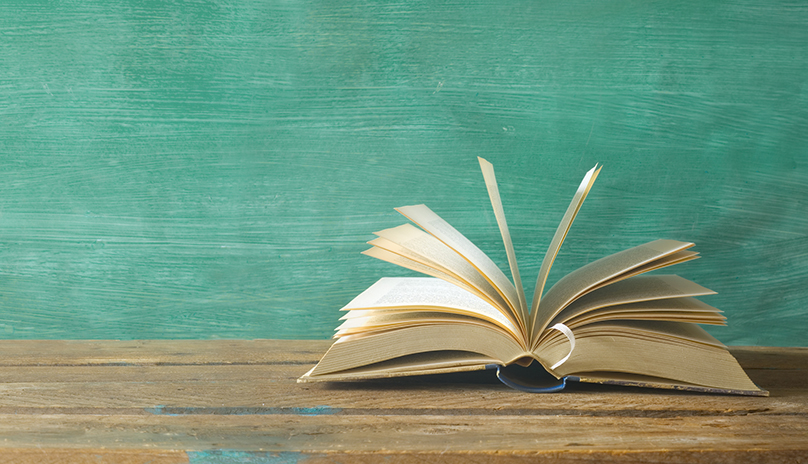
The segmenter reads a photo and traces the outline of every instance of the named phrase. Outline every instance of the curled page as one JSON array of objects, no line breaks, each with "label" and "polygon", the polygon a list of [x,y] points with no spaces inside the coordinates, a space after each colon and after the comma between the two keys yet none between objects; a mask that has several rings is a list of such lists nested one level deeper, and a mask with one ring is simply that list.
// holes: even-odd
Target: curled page
[{"label": "curled page", "polygon": [[558,323],[551,327],[551,328],[559,331],[566,336],[570,344],[570,349],[566,356],[554,364],[550,369],[554,370],[566,362],[571,356],[576,344],[575,338],[573,333],[567,326],[562,323]]}]

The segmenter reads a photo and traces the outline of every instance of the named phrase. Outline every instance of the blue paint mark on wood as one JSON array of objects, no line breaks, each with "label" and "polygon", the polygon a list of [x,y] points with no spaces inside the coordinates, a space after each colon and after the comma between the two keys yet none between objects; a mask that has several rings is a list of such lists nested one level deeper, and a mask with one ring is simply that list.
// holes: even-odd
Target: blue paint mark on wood
[{"label": "blue paint mark on wood", "polygon": [[210,450],[208,451],[198,451],[188,452],[189,464],[240,464],[244,463],[251,464],[296,464],[309,456],[302,453],[292,452],[255,452],[228,450]]},{"label": "blue paint mark on wood", "polygon": [[160,405],[151,408],[146,408],[145,411],[155,415],[175,416],[196,415],[289,415],[310,416],[331,415],[340,414],[343,409],[327,406],[301,407],[175,407]]}]

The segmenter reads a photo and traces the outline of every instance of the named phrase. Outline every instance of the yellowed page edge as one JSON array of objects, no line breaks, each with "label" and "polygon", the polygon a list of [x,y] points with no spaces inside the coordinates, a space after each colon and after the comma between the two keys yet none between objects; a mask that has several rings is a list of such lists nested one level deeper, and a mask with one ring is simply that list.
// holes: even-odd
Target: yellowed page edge
[{"label": "yellowed page edge", "polygon": [[488,193],[497,221],[505,248],[519,303],[519,309],[520,321],[526,333],[527,329],[526,325],[528,320],[527,305],[524,290],[520,275],[513,245],[500,196],[493,166],[490,162],[480,157],[478,157]]},{"label": "yellowed page edge", "polygon": [[559,225],[542,262],[534,293],[530,311],[530,322],[528,326],[531,334],[531,340],[537,336],[535,328],[537,318],[537,314],[543,291],[546,281],[555,258],[578,212],[601,169],[596,165],[585,175],[576,192],[562,220]]}]

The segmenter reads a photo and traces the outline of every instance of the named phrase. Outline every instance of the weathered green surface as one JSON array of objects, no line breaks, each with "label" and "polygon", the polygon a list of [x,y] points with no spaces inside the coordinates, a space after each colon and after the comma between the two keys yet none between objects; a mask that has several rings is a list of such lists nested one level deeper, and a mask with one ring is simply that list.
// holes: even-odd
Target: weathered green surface
[{"label": "weathered green surface", "polygon": [[728,344],[805,345],[808,305],[808,7],[804,2],[535,2],[358,2],[194,1],[51,2],[6,0],[0,3],[0,338],[321,338],[329,336],[338,316],[336,310],[380,276],[406,273],[359,255],[372,231],[402,223],[392,207],[425,202],[502,263],[506,263],[475,156],[494,162],[527,288],[532,288],[540,258],[582,174],[598,161],[606,165],[561,253],[551,279],[594,258],[659,237],[694,241],[705,258],[675,270],[721,293],[705,300],[725,310],[731,327],[711,331]]}]

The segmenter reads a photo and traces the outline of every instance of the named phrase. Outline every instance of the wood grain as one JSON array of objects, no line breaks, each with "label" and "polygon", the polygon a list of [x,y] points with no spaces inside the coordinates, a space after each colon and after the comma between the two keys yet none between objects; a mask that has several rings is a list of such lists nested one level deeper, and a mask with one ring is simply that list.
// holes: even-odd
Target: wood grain
[{"label": "wood grain", "polygon": [[556,2],[480,0],[471,2],[301,1],[280,3],[257,0],[70,2],[7,0],[0,2],[0,337],[7,339],[104,339],[329,338],[338,318],[336,310],[380,277],[405,273],[359,254],[372,232],[402,223],[393,207],[426,202],[506,268],[506,261],[475,156],[482,156],[494,163],[510,228],[528,289],[553,232],[582,175],[598,161],[605,167],[570,233],[550,280],[604,255],[661,237],[695,242],[705,258],[675,271],[720,293],[707,301],[726,311],[730,327],[710,330],[724,342],[736,345],[804,346],[808,232],[808,95],[808,8],[803,2],[739,0]]},{"label": "wood grain", "polygon": [[808,458],[808,348],[734,347],[732,351],[756,383],[771,391],[771,397],[738,397],[577,384],[560,394],[528,395],[506,388],[487,372],[349,383],[297,384],[296,378],[311,367],[329,344],[321,341],[8,341],[0,342],[0,462],[375,462],[381,458],[393,462],[462,462],[469,460],[524,462],[542,458],[548,462],[610,461],[617,462],[805,462]]}]

